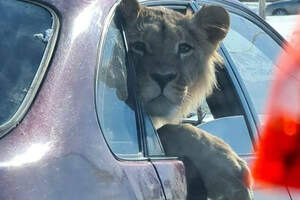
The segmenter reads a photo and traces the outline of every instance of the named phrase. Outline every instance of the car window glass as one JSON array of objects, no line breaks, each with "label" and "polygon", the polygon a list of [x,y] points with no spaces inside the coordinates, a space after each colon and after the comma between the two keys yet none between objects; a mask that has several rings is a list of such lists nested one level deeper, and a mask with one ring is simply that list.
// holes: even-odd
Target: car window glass
[{"label": "car window glass", "polygon": [[146,138],[148,154],[150,156],[154,156],[152,157],[159,156],[164,156],[164,153],[162,145],[160,142],[159,137],[152,123],[150,116],[145,113],[145,122],[146,134]]},{"label": "car window glass", "polygon": [[16,1],[0,0],[0,39],[1,37],[0,51],[0,126],[10,120],[20,107],[27,93],[32,90],[31,85],[39,68],[45,52],[48,42],[52,35],[52,27],[53,19],[51,13],[44,8],[28,2]]},{"label": "car window glass", "polygon": [[244,116],[242,115],[235,115],[237,116],[232,116],[224,117],[210,121],[209,122],[198,125],[199,128],[208,132],[222,139],[228,144],[229,144],[234,151],[240,155],[245,155],[249,154],[253,152],[253,147],[249,133]]},{"label": "car window glass", "polygon": [[106,140],[112,151],[114,153],[119,157],[124,158],[139,157],[141,156],[137,133],[135,111],[127,100],[128,99],[127,84],[126,54],[124,42],[121,32],[113,20],[108,29],[106,37],[103,45],[98,73],[97,88],[97,110],[101,128]]},{"label": "car window glass", "polygon": [[253,152],[253,147],[252,142],[249,131],[247,126],[243,109],[240,101],[236,91],[233,85],[231,78],[228,73],[225,66],[223,68],[219,68],[216,73],[218,83],[212,94],[202,103],[197,112],[197,116],[194,116],[194,118],[198,119],[199,128],[207,131],[212,134],[221,138],[231,146],[236,153],[241,154],[248,154]]},{"label": "car window glass", "polygon": [[266,33],[259,27],[243,17],[231,13],[231,28],[227,36],[224,41],[224,45],[226,48],[237,68],[242,78],[249,95],[258,114],[262,116],[265,110],[265,101],[272,81],[278,55],[282,49],[280,45],[277,43]]}]

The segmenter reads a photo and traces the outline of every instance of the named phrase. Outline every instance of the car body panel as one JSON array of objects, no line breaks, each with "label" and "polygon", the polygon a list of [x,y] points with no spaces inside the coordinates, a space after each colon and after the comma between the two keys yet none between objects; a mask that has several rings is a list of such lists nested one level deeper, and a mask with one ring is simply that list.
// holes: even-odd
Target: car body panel
[{"label": "car body panel", "polygon": [[298,200],[299,198],[300,200],[300,190],[299,189],[291,188],[290,187],[290,192],[292,199]]},{"label": "car body panel", "polygon": [[163,185],[165,194],[166,195],[166,199],[185,199],[187,195],[187,188],[184,168],[181,161],[177,161],[155,160],[151,160],[154,165],[160,177],[162,185]]},{"label": "car body panel", "polygon": [[31,199],[97,199],[101,198],[108,199],[164,199],[163,191],[157,174],[152,164],[148,161],[118,161],[110,151],[101,133],[95,109],[94,90],[95,69],[97,65],[99,45],[104,22],[111,8],[115,2],[111,0],[102,0],[88,1],[76,0],[70,1],[50,0],[41,2],[54,8],[58,13],[62,26],[54,55],[46,76],[38,94],[28,113],[20,124],[8,134],[0,140],[0,199],[21,199],[25,197]]},{"label": "car body panel", "polygon": [[[0,199],[22,199],[26,198],[33,199],[184,199],[187,193],[183,162],[173,159],[148,159],[127,161],[116,158],[108,147],[102,134],[97,117],[95,101],[95,74],[98,63],[102,33],[105,28],[105,22],[116,0],[42,0],[37,2],[47,5],[56,11],[60,19],[61,27],[53,58],[43,82],[37,95],[27,114],[18,126],[0,140]],[[252,129],[257,129],[256,120],[250,104],[245,101]],[[176,4],[180,2],[187,5],[190,1],[168,1],[149,1],[149,4]],[[287,189],[279,189],[283,192],[279,199],[284,200],[289,199]],[[220,1],[212,2],[228,8],[237,1],[233,0],[230,4],[224,4]],[[274,197],[257,193],[257,199],[265,199]],[[231,8],[238,13],[241,5],[236,3],[239,7]],[[238,86],[237,78],[231,70],[232,76]],[[250,163],[254,156],[246,158]],[[248,98],[241,93],[244,99]]]}]

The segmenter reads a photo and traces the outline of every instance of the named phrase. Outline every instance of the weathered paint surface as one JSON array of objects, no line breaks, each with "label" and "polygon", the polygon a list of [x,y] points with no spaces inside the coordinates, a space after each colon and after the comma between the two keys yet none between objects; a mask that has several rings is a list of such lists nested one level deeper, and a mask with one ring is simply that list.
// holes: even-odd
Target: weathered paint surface
[{"label": "weathered paint surface", "polygon": [[166,194],[166,199],[186,199],[187,193],[187,188],[185,174],[185,170],[182,162],[180,161],[153,161],[153,163],[156,169],[160,176],[161,181],[164,188],[165,196]]},{"label": "weathered paint surface", "polygon": [[[148,161],[119,161],[115,159],[106,144],[101,132],[97,119],[94,97],[94,90],[95,72],[100,39],[106,17],[115,2],[111,0],[45,0],[39,1],[53,7],[59,15],[61,26],[59,37],[52,61],[39,92],[33,104],[23,120],[17,127],[0,140],[0,199],[10,200],[21,199],[128,199],[164,199],[163,191],[155,170],[152,164]],[[170,182],[184,175],[174,171],[167,176]],[[174,191],[167,191],[176,193],[178,185],[173,187]]]}]

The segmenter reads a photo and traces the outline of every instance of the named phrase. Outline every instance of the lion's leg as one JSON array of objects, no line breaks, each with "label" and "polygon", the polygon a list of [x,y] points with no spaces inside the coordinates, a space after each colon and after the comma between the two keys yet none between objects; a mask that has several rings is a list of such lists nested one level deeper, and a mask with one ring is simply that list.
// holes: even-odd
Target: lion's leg
[{"label": "lion's leg", "polygon": [[[250,187],[245,178],[250,176],[250,172],[246,164],[224,141],[189,124],[183,124],[179,125],[166,125],[158,130],[159,135],[167,156],[176,156],[184,160],[187,173],[188,187],[196,174],[200,175],[203,180],[209,198],[216,200],[250,200],[252,195]],[[191,187],[195,187],[193,183]]]},{"label": "lion's leg", "polygon": [[186,200],[207,200],[207,191],[200,173],[198,172],[197,168],[191,160],[187,157],[183,157],[179,158],[183,161],[185,168],[185,172],[187,183],[188,195]]}]

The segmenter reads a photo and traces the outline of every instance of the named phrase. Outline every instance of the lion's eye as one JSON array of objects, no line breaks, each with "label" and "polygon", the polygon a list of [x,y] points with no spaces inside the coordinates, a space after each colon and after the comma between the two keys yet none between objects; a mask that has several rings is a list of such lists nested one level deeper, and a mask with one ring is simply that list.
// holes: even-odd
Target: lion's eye
[{"label": "lion's eye", "polygon": [[178,49],[178,53],[181,54],[186,54],[190,52],[193,48],[192,46],[186,43],[181,43],[180,45],[179,43]]},{"label": "lion's eye", "polygon": [[146,51],[146,47],[145,43],[144,43],[140,41],[136,41],[138,42],[134,42],[131,46],[132,50],[137,53],[141,55],[143,55]]}]

